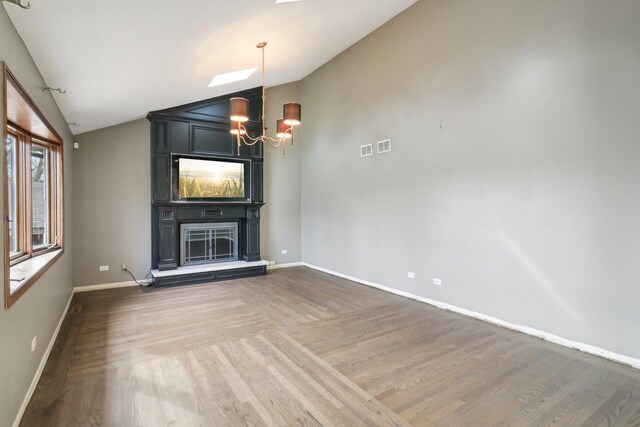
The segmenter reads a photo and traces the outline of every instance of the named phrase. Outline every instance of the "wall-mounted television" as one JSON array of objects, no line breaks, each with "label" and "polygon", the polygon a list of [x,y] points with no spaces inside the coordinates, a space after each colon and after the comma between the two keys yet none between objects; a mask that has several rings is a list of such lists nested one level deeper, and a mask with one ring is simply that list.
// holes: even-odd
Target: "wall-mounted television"
[{"label": "wall-mounted television", "polygon": [[180,157],[175,160],[174,175],[177,176],[177,181],[174,185],[174,199],[189,201],[209,201],[213,200],[240,201],[249,201],[249,162],[243,161],[220,160],[197,158]]}]

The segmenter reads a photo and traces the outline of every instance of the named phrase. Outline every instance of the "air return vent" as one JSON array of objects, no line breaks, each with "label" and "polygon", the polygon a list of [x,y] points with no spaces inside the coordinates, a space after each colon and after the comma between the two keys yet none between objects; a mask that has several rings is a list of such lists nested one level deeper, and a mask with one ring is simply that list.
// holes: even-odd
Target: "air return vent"
[{"label": "air return vent", "polygon": [[364,145],[360,147],[361,149],[361,157],[373,156],[373,149],[372,144],[367,144],[369,145]]},{"label": "air return vent", "polygon": [[391,141],[392,140],[388,139],[387,140],[379,141],[377,143],[377,153],[379,154],[389,152],[391,151]]}]

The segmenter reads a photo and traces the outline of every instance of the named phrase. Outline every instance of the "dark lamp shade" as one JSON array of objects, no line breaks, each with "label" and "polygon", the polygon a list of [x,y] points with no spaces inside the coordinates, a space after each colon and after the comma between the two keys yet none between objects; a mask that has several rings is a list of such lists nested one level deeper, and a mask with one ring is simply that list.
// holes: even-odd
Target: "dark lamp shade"
[{"label": "dark lamp shade", "polygon": [[245,98],[238,97],[230,98],[230,120],[238,122],[245,122],[249,120],[248,114],[249,110],[249,100]]},{"label": "dark lamp shade", "polygon": [[291,133],[289,130],[291,127],[291,125],[287,125],[284,123],[284,119],[278,119],[277,122],[277,138],[291,138]]},{"label": "dark lamp shade", "polygon": [[301,105],[293,102],[285,103],[283,107],[284,124],[291,126],[295,126],[301,124]]}]

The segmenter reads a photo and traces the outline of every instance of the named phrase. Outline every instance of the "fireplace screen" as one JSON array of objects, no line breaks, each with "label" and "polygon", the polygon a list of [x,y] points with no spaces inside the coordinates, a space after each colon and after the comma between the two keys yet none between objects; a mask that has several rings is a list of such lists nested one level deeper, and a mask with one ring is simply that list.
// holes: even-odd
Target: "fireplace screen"
[{"label": "fireplace screen", "polygon": [[238,249],[237,245],[238,237],[238,223],[208,223],[204,224],[181,224],[181,265],[187,265],[211,263],[227,261],[233,261],[238,259]]}]

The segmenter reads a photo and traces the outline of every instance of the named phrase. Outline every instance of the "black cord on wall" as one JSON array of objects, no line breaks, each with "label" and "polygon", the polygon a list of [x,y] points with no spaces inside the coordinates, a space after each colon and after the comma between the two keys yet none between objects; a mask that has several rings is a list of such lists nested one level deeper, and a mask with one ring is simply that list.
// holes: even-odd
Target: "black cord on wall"
[{"label": "black cord on wall", "polygon": [[151,284],[151,282],[139,282],[135,277],[132,272],[125,267],[123,267],[123,270],[127,272],[133,278],[134,282],[144,287],[150,286]]}]

